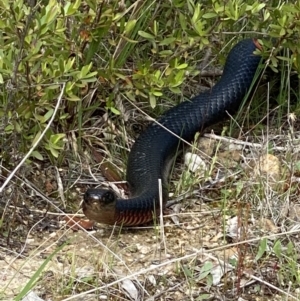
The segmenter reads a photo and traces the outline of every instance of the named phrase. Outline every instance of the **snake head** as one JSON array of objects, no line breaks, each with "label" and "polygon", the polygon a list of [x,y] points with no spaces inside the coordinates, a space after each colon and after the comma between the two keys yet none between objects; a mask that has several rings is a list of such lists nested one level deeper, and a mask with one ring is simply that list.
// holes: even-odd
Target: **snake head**
[{"label": "snake head", "polygon": [[128,207],[131,203],[126,200],[122,200],[117,206],[118,199],[117,195],[113,191],[102,189],[89,189],[85,192],[82,206],[83,212],[89,219],[102,223],[112,225],[133,226],[143,224],[153,220],[154,212],[155,210],[151,208],[147,210],[143,210],[143,206],[141,206],[128,211]]},{"label": "snake head", "polygon": [[102,223],[111,224],[115,224],[115,208],[117,200],[117,195],[113,191],[102,189],[89,189],[85,192],[82,206],[84,214],[90,219]]}]

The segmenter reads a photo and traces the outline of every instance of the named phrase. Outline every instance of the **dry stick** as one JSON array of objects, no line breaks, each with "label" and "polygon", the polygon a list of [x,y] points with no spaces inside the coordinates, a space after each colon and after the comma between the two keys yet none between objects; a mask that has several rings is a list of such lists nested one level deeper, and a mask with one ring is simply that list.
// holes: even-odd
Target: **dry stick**
[{"label": "dry stick", "polygon": [[[280,106],[277,106],[274,108],[270,111],[269,112],[269,107],[266,115],[267,116],[262,117],[253,127],[247,130],[248,131],[243,134],[245,136],[247,136],[252,130],[253,132],[253,130],[257,125],[261,124],[264,120],[269,118],[269,115],[276,111],[279,107],[280,109]],[[267,101],[269,105],[269,100],[267,100]],[[269,86],[269,83],[268,84]]]},{"label": "dry stick", "polygon": [[160,179],[158,179],[159,194],[160,212],[159,216],[160,218],[160,233],[161,245],[162,243],[164,244],[164,248],[165,254],[165,256],[167,252],[166,249],[166,245],[164,229],[163,212],[163,201],[162,184],[162,180]]},{"label": "dry stick", "polygon": [[2,193],[2,192],[9,182],[11,180],[18,170],[24,163],[28,158],[40,142],[50,127],[54,119],[59,108],[64,91],[65,87],[65,83],[63,83],[62,86],[61,92],[59,96],[53,113],[52,116],[44,130],[28,152],[17,166],[11,173],[7,178],[3,184],[0,188],[0,193]]},{"label": "dry stick", "polygon": [[[208,254],[217,251],[223,250],[226,248],[234,247],[242,244],[249,243],[257,242],[264,238],[269,239],[279,237],[285,235],[295,234],[300,232],[298,228],[297,230],[288,231],[283,233],[278,233],[266,236],[250,239],[246,241],[242,241],[232,244],[218,247],[208,250],[199,249],[199,250],[191,254],[176,258],[170,260],[162,263],[156,266],[152,266],[146,269],[143,269],[130,275],[124,277],[107,284],[76,295],[72,296],[62,300],[63,301],[67,301],[75,299],[97,291],[103,290],[103,289],[107,290],[107,288],[119,283],[130,278],[139,276],[143,274],[147,274],[152,271],[161,268],[170,264],[182,261],[196,256],[203,253]],[[258,281],[263,282],[264,284],[269,286],[281,293],[286,295],[295,300],[299,300],[299,299],[268,283],[263,281],[256,277],[249,275],[254,279]]]},{"label": "dry stick", "polygon": [[[233,144],[239,145],[252,147],[255,148],[262,148],[265,146],[259,143],[256,143],[244,141],[233,138],[230,138],[217,135],[213,133],[207,133],[202,136],[211,139],[227,142]],[[283,151],[287,150],[287,147],[285,147],[275,146],[271,148],[279,151]]]},{"label": "dry stick", "polygon": [[57,191],[58,189],[59,196],[63,204],[64,208],[68,207],[67,206],[66,201],[64,195],[64,189],[62,180],[58,169],[56,165],[55,167],[56,176],[57,186]]}]

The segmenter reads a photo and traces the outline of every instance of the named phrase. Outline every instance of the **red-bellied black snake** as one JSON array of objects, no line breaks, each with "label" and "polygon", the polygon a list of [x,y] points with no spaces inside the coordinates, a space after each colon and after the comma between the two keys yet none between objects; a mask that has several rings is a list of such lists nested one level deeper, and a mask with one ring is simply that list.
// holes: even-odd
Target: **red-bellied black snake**
[{"label": "red-bellied black snake", "polygon": [[130,226],[142,224],[151,220],[159,211],[159,190],[158,179],[162,179],[163,197],[163,203],[166,203],[168,196],[168,179],[170,166],[178,148],[180,141],[173,133],[187,141],[191,141],[197,131],[202,131],[207,127],[236,112],[250,88],[260,61],[260,57],[252,53],[261,46],[255,39],[245,39],[233,47],[227,58],[222,77],[210,90],[203,93],[170,109],[158,119],[158,123],[152,123],[138,138],[134,144],[129,155],[127,169],[127,179],[130,189],[131,195],[130,199],[120,199],[112,190],[98,189],[88,189],[84,195],[83,212],[87,217],[100,223]]}]

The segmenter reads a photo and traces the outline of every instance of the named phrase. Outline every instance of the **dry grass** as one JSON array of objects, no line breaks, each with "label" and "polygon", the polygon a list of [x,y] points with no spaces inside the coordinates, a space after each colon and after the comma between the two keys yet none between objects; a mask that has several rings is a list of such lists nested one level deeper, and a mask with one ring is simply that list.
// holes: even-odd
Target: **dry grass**
[{"label": "dry grass", "polygon": [[[297,128],[297,122],[277,132],[264,126],[255,138],[237,139],[233,142],[225,137],[212,135],[198,148],[207,150],[204,157],[211,179],[199,177],[195,182],[195,175],[181,172],[185,169],[180,160],[176,164],[171,180],[170,192],[176,192],[176,196],[184,194],[183,200],[165,215],[164,224],[127,229],[98,225],[91,231],[84,230],[75,232],[68,228],[63,220],[63,205],[53,199],[59,199],[60,181],[68,196],[66,201],[70,209],[70,203],[75,201],[73,208],[77,207],[87,183],[93,183],[95,178],[101,185],[108,182],[100,176],[99,166],[93,164],[89,157],[82,156],[77,162],[68,163],[71,168],[55,172],[54,168],[37,167],[29,171],[37,175],[10,182],[4,195],[7,205],[3,214],[3,226],[7,227],[7,238],[2,239],[1,260],[5,268],[1,270],[2,300],[11,300],[31,279],[35,284],[33,291],[43,299],[62,300],[220,300],[242,298],[249,300],[263,300],[270,297],[274,300],[297,300],[299,296],[298,258],[299,254],[298,233],[300,213],[298,202],[299,194],[298,150],[299,142],[293,130]],[[99,117],[93,128],[85,128],[85,139],[103,150],[103,155],[122,172],[125,167],[123,157],[134,140],[125,135],[124,125],[106,116]],[[68,241],[67,245],[61,249],[38,275],[33,275],[45,261],[62,243]],[[49,204],[47,213],[36,210],[41,200]],[[273,156],[266,157],[268,146]],[[40,191],[47,191],[45,195]],[[187,191],[189,196],[184,196]]]}]

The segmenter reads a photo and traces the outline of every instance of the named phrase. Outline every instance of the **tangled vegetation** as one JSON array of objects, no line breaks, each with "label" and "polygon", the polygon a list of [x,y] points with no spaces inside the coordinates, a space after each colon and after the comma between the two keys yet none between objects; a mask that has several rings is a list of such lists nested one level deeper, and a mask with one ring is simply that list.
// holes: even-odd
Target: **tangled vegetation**
[{"label": "tangled vegetation", "polygon": [[217,0],[200,2],[194,0],[182,1],[54,1],[13,1],[5,0],[0,3],[1,10],[0,61],[0,82],[2,86],[0,97],[0,114],[2,121],[2,156],[7,162],[11,157],[11,152],[25,153],[41,135],[53,113],[55,105],[64,83],[65,89],[58,112],[52,125],[46,132],[41,144],[30,154],[36,159],[44,161],[46,153],[52,161],[59,163],[59,159],[65,155],[64,146],[71,131],[75,131],[78,144],[80,146],[82,128],[94,111],[102,107],[114,114],[120,114],[115,99],[129,99],[137,104],[146,99],[152,108],[169,96],[174,99],[182,93],[182,87],[186,80],[199,73],[199,64],[206,50],[210,48],[214,54],[221,52],[219,63],[223,64],[227,53],[236,40],[248,36],[254,36],[263,40],[268,52],[271,48],[271,38],[276,38],[276,44],[291,50],[291,57],[271,57],[273,67],[277,67],[279,59],[291,62],[293,68],[300,71],[299,54],[299,45],[293,41],[298,37],[300,8],[299,0],[295,3],[250,1],[230,0],[225,3]]}]

